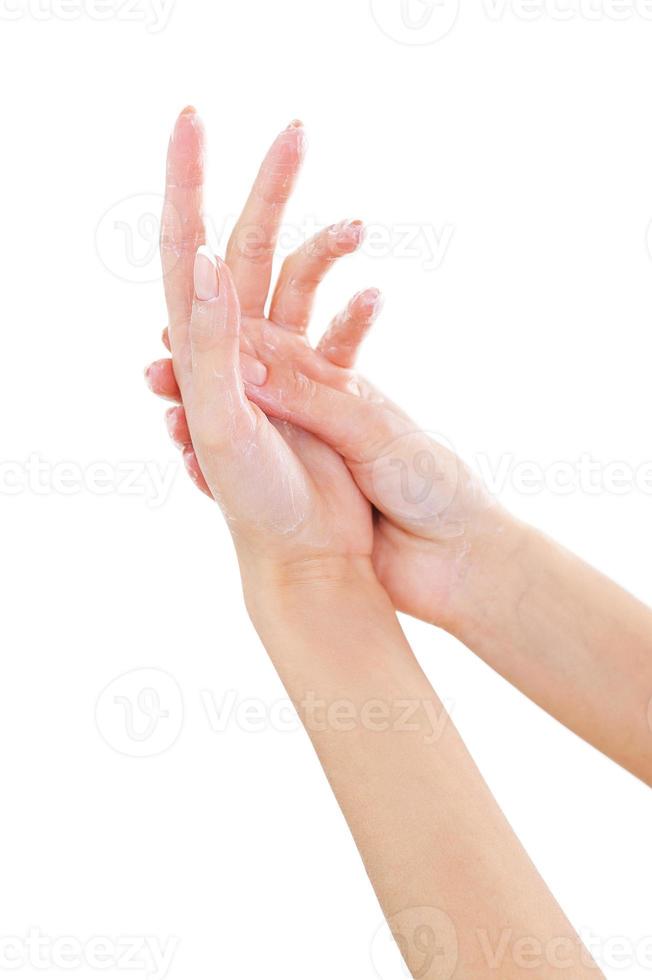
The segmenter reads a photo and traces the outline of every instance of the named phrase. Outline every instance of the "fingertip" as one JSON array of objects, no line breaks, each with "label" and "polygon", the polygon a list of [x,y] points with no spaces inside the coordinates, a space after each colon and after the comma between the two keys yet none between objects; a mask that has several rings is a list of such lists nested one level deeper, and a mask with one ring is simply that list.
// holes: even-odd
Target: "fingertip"
[{"label": "fingertip", "polygon": [[182,457],[184,465],[188,473],[196,484],[199,484],[199,477],[201,473],[196,455],[192,446],[193,445],[186,445],[182,447]]},{"label": "fingertip", "polygon": [[349,225],[350,232],[356,244],[356,247],[362,244],[365,236],[365,227],[362,220],[357,219],[353,221]]},{"label": "fingertip", "polygon": [[384,305],[384,297],[379,289],[374,287],[363,290],[354,297],[351,305],[362,315],[371,320],[375,319],[380,313]]},{"label": "fingertip", "polygon": [[279,133],[270,151],[274,157],[280,156],[280,166],[296,166],[302,161],[307,149],[307,138],[304,126],[301,120],[295,119],[283,130]]},{"label": "fingertip", "polygon": [[204,493],[211,499],[213,499],[212,495],[200,467],[195,453],[192,446],[185,446],[182,451],[183,462],[187,472],[195,486]]},{"label": "fingertip", "polygon": [[160,397],[179,402],[180,396],[171,359],[169,358],[164,358],[153,362],[145,369],[144,373],[145,381],[150,390],[156,395]]},{"label": "fingertip", "polygon": [[180,405],[167,410],[165,414],[165,422],[168,434],[174,444],[179,448],[184,448],[189,441],[187,427],[184,410]]},{"label": "fingertip", "polygon": [[203,124],[194,107],[188,106],[178,116],[175,123],[169,145],[167,166],[169,183],[182,187],[196,186],[202,182],[203,177],[205,136]]},{"label": "fingertip", "polygon": [[203,245],[197,249],[194,266],[194,282],[195,298],[201,302],[211,301],[219,297],[220,291],[220,279],[217,258],[207,246]]}]

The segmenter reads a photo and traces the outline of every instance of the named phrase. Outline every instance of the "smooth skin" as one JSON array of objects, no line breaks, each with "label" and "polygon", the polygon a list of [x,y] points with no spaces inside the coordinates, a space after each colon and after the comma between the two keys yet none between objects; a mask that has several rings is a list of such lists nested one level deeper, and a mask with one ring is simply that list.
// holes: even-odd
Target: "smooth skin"
[{"label": "smooth skin", "polygon": [[[339,454],[314,436],[284,421],[272,420],[246,396],[241,364],[241,318],[238,292],[228,266],[201,246],[194,262],[194,294],[188,324],[169,335],[193,447],[206,484],[226,515],[236,546],[249,614],[304,724],[358,846],[384,912],[413,975],[424,980],[532,976],[532,949],[537,959],[537,976],[548,978],[571,975],[581,980],[600,973],[537,873],[497,805],[407,644],[390,600],[373,571],[371,508]],[[324,706],[318,716],[308,705]]]},{"label": "smooth skin", "polygon": [[[504,511],[459,458],[423,434],[400,410],[352,370],[358,348],[381,306],[378,290],[360,292],[337,318],[314,350],[305,335],[317,285],[334,262],[361,244],[361,223],[342,223],[326,230],[286,260],[271,301],[269,319],[264,316],[275,243],[283,213],[303,157],[305,142],[301,125],[294,122],[272,144],[226,252],[238,295],[246,297],[240,342],[240,362],[247,399],[271,417],[291,424],[284,433],[310,432],[344,460],[364,498],[376,508],[370,531],[368,513],[360,524],[376,576],[397,609],[447,629],[548,712],[646,782],[652,785],[652,611],[567,551]],[[194,252],[205,239],[201,210],[204,132],[194,110],[186,110],[178,120],[168,154],[168,182],[162,234],[162,251],[171,328],[163,337],[168,346],[175,330],[182,333],[190,311]],[[196,455],[183,405],[168,412],[168,427],[197,486],[210,494]],[[158,361],[147,370],[148,382],[157,394],[181,402],[181,393],[171,360]],[[360,509],[347,499],[348,509],[338,512],[345,527],[360,519]]]}]

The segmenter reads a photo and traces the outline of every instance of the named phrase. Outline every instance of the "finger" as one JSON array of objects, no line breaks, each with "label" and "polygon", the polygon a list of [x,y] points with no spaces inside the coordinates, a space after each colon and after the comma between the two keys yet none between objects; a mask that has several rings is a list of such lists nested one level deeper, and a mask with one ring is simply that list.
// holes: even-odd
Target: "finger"
[{"label": "finger", "polygon": [[185,412],[182,406],[175,406],[166,412],[166,424],[170,437],[176,446],[182,450],[182,456],[185,467],[192,480],[199,489],[210,497],[212,497],[210,490],[203,476],[193,448],[187,423]]},{"label": "finger", "polygon": [[376,392],[362,392],[362,396],[329,387],[304,376],[297,375],[293,384],[286,379],[281,388],[274,390],[273,377],[268,385],[249,393],[249,397],[268,415],[285,420],[311,433],[335,450],[345,460],[361,491],[375,507],[397,525],[406,529],[431,527],[451,537],[459,534],[460,521],[451,508],[458,494],[470,482],[456,455],[421,431],[405,416],[394,411],[391,403],[380,400]]},{"label": "finger", "polygon": [[356,250],[362,242],[364,231],[362,221],[344,221],[321,231],[286,259],[283,265],[271,304],[269,316],[273,322],[303,333],[308,324],[317,289],[327,272],[339,258]]},{"label": "finger", "polygon": [[169,330],[166,325],[162,333],[162,341],[165,347],[170,351],[171,351],[170,341],[169,336]]},{"label": "finger", "polygon": [[181,395],[177,381],[174,372],[172,358],[165,358],[156,361],[149,365],[145,372],[145,376],[146,382],[151,391],[157,395],[166,399],[178,402],[181,402]]},{"label": "finger", "polygon": [[188,446],[192,447],[192,440],[188,426],[185,410],[182,406],[174,406],[167,411],[165,417],[166,426],[170,437],[173,442],[178,448],[183,449]]},{"label": "finger", "polygon": [[[146,383],[154,394],[172,401],[181,402],[181,394],[174,371],[172,358],[164,358],[154,362],[146,369],[145,374]],[[243,380],[246,384],[257,385],[264,384],[267,376],[267,369],[264,364],[252,356],[240,351],[240,368]]]},{"label": "finger", "polygon": [[188,106],[178,118],[168,147],[165,199],[162,218],[160,243],[165,292],[169,318],[169,339],[174,352],[177,369],[183,377],[187,377],[189,370],[188,328],[193,302],[193,269],[196,250],[206,241],[202,210],[205,141],[203,127],[195,110]]},{"label": "finger", "polygon": [[302,122],[295,120],[276,138],[263,162],[243,211],[233,231],[227,247],[226,261],[232,273],[239,297],[242,314],[255,317],[263,317],[271,279],[274,250],[284,209],[293,189],[305,152],[306,142]]},{"label": "finger", "polygon": [[355,295],[346,308],[333,321],[319,343],[317,349],[334,364],[344,368],[353,367],[362,341],[382,309],[383,301],[380,292],[376,289],[369,289]]},{"label": "finger", "polygon": [[202,472],[194,450],[191,446],[186,446],[183,450],[182,456],[186,470],[194,484],[204,493],[212,499],[212,494]]},{"label": "finger", "polygon": [[386,402],[376,391],[343,391],[321,383],[299,373],[290,374],[281,367],[271,369],[267,384],[256,389],[248,389],[249,397],[266,413],[272,417],[288,421],[316,435],[333,448],[349,462],[362,464],[373,461],[391,442],[414,430],[415,426],[407,417],[394,411],[391,402]]},{"label": "finger", "polygon": [[245,446],[253,443],[256,427],[256,416],[245,394],[240,371],[240,313],[237,293],[227,265],[202,246],[197,252],[194,271],[195,296],[190,326],[190,344],[192,368],[189,401],[186,406],[189,427],[198,461],[207,483],[216,497],[222,473],[226,471],[226,478],[237,478],[239,461]]}]

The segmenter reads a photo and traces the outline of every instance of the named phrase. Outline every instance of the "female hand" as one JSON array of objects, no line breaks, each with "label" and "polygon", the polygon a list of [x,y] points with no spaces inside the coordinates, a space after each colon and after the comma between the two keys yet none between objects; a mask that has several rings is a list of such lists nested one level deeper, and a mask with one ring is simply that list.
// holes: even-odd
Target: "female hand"
[{"label": "female hand", "polygon": [[[269,319],[264,317],[274,246],[282,214],[302,157],[304,140],[301,127],[293,124],[277,138],[266,158],[227,249],[227,263],[233,271],[236,290],[245,304],[240,345],[246,395],[269,415],[312,432],[344,458],[360,489],[381,514],[374,526],[373,555],[375,569],[397,608],[439,625],[447,625],[473,556],[505,525],[507,518],[493,503],[478,480],[454,453],[432,440],[392,404],[350,369],[361,341],[379,309],[378,291],[361,292],[334,322],[315,351],[308,344],[305,333],[316,286],[337,256],[356,247],[360,240],[359,223],[327,230],[286,261],[272,300]],[[200,205],[203,180],[203,131],[194,111],[185,111],[177,123],[168,158],[168,182],[161,240],[173,351],[177,337],[177,377],[182,369],[183,332],[188,316],[193,249],[205,239]],[[185,462],[196,484],[208,492],[193,446],[183,406],[167,413],[171,436],[183,449]],[[147,378],[155,393],[180,401],[181,393],[170,361],[163,360],[150,367]]]},{"label": "female hand", "polygon": [[371,508],[354,483],[341,457],[318,439],[284,421],[271,421],[246,397],[240,370],[240,311],[237,293],[228,267],[202,246],[197,252],[194,268],[194,295],[190,320],[179,349],[172,340],[189,429],[199,466],[212,496],[220,503],[233,535],[246,584],[251,571],[276,578],[311,578],[345,574],[351,565],[369,571],[372,542]]},{"label": "female hand", "polygon": [[[301,123],[294,121],[275,139],[263,162],[246,205],[228,243],[226,257],[240,300],[242,322],[241,343],[241,366],[244,383],[260,383],[265,373],[256,351],[311,368],[312,372],[337,384],[340,378],[329,370],[333,364],[352,364],[359,343],[381,308],[378,290],[367,290],[355,296],[333,324],[325,339],[328,348],[324,357],[315,352],[306,339],[306,330],[317,286],[335,260],[359,247],[363,233],[361,221],[341,222],[323,230],[286,260],[271,301],[269,316],[265,316],[275,246],[284,210],[305,153],[305,135]],[[168,149],[166,191],[161,230],[161,253],[170,326],[164,332],[163,341],[170,350],[170,335],[175,332],[181,340],[189,319],[192,303],[193,267],[196,249],[207,241],[202,212],[205,144],[203,125],[191,106],[179,115]],[[180,392],[171,359],[162,359],[149,366],[145,374],[151,389],[165,397],[180,402]],[[184,446],[184,460],[192,478],[206,493],[207,489],[186,434],[182,413],[172,410],[168,415],[168,426],[173,439]]]}]

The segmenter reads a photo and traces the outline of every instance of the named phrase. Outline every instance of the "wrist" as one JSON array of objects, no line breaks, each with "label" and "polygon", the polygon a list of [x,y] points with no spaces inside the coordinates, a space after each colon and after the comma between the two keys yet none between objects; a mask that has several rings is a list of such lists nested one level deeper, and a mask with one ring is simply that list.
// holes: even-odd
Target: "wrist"
[{"label": "wrist", "polygon": [[378,581],[369,556],[355,555],[318,555],[283,561],[273,560],[257,555],[238,553],[245,601],[251,619],[258,631],[275,622],[310,618],[316,610],[338,609],[346,602],[372,602],[394,616],[394,611],[385,591]]},{"label": "wrist", "polygon": [[527,564],[535,546],[536,530],[502,509],[492,514],[492,520],[477,532],[469,542],[458,586],[451,597],[447,623],[442,625],[466,644],[471,645],[479,633],[486,636],[498,630],[513,610],[527,584]]}]

